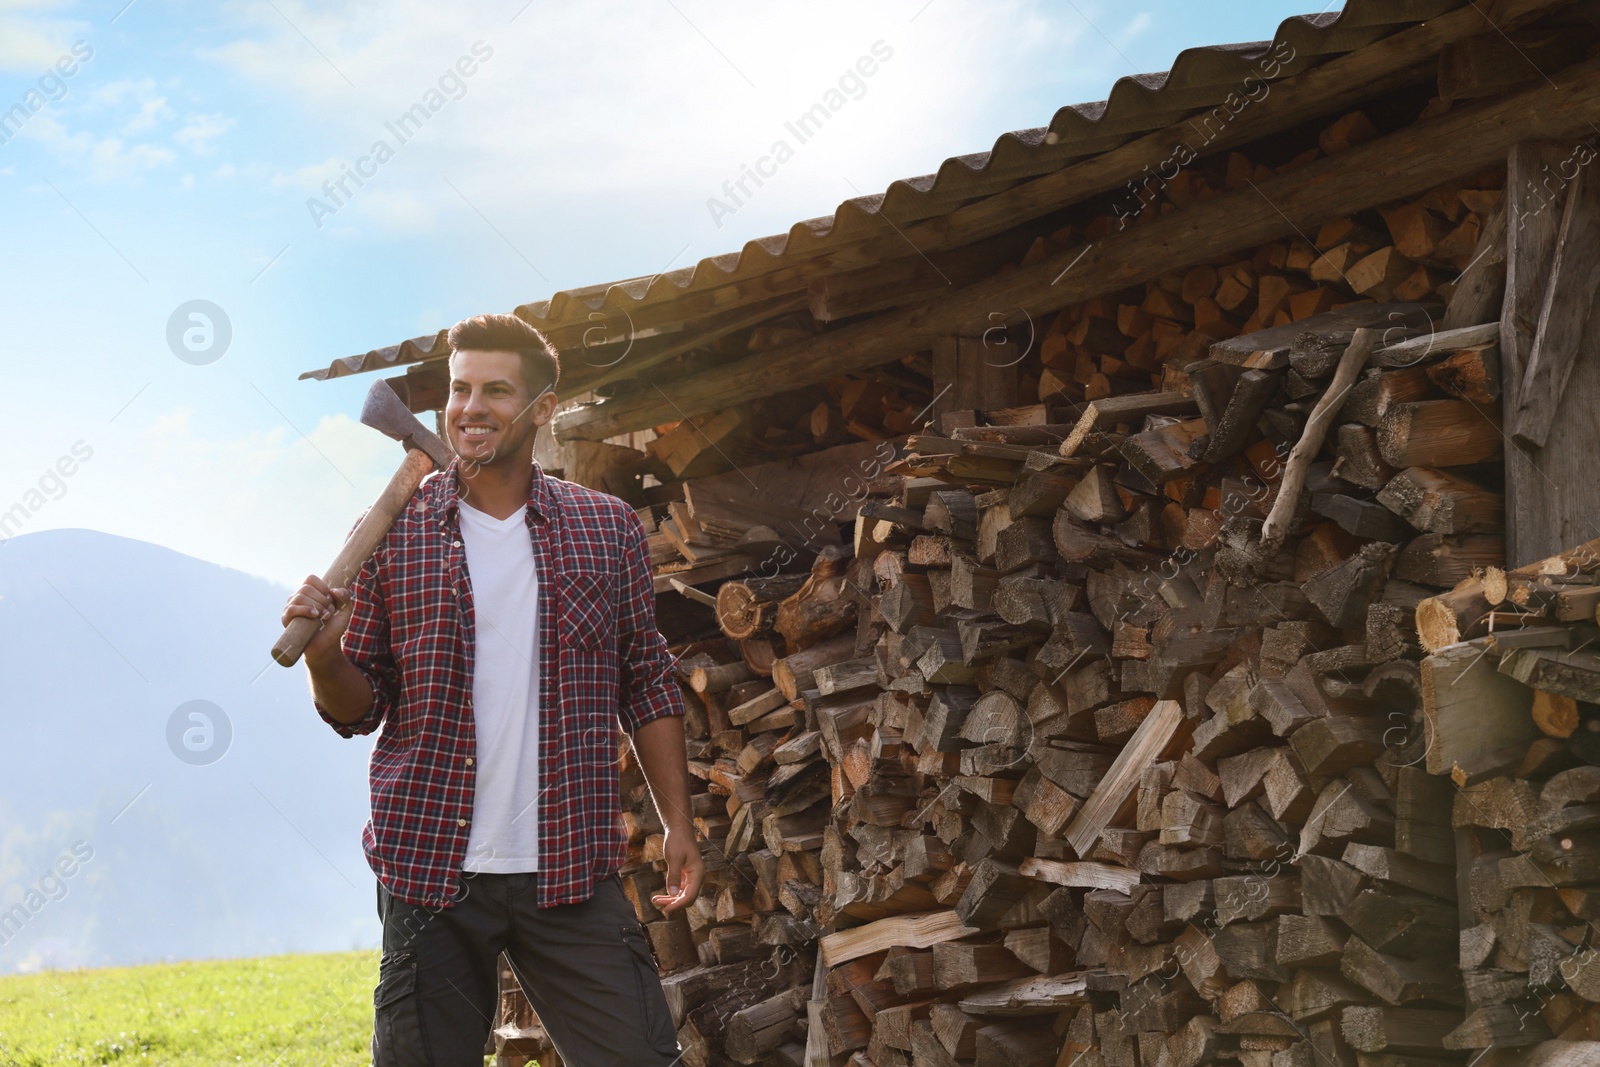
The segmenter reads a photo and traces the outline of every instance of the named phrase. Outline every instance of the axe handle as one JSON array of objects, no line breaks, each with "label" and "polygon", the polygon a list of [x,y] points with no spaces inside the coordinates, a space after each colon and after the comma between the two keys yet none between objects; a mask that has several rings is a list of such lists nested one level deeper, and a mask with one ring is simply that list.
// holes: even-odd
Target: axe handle
[{"label": "axe handle", "polygon": [[[405,509],[423,478],[435,469],[434,461],[421,449],[409,449],[404,460],[378,499],[360,521],[323,577],[329,588],[344,588],[353,580],[384,538],[398,515]],[[323,622],[318,618],[300,616],[292,620],[272,649],[272,658],[286,668],[296,663]]]}]

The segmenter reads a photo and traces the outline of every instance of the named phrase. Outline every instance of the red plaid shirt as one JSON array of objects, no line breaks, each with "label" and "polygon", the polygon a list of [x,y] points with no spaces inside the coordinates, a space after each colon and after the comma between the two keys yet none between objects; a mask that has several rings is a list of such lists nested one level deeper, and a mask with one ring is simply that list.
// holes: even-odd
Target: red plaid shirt
[{"label": "red plaid shirt", "polygon": [[[539,582],[540,744],[540,904],[545,907],[587,899],[595,881],[616,871],[626,858],[627,841],[619,810],[618,725],[630,733],[657,717],[685,712],[664,640],[656,629],[651,568],[644,529],[633,509],[615,498],[546,475],[534,464],[527,523]],[[343,737],[379,731],[370,759],[371,816],[363,831],[362,846],[377,877],[400,901],[447,908],[463,893],[460,876],[474,808],[476,739],[471,697],[474,659],[473,596],[458,522],[456,464],[427,478],[350,588],[355,606],[342,650],[370,681],[374,704],[361,721],[342,725],[318,703],[317,712]]]}]

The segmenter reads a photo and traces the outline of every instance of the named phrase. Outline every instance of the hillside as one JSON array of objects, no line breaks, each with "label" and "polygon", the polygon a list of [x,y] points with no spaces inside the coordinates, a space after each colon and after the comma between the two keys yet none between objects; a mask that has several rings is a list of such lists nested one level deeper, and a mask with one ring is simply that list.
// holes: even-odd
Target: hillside
[{"label": "hillside", "polygon": [[[278,668],[267,657],[286,590],[260,579],[145,543],[85,530],[58,530],[20,536],[0,544],[0,677],[6,678],[0,781],[0,971],[373,947],[377,942],[373,879],[358,846],[366,808],[367,739],[341,740],[317,718],[307,696],[304,671]],[[188,750],[182,738],[200,722],[173,713],[193,700],[212,704],[210,749]],[[192,746],[208,739],[191,731]]]}]

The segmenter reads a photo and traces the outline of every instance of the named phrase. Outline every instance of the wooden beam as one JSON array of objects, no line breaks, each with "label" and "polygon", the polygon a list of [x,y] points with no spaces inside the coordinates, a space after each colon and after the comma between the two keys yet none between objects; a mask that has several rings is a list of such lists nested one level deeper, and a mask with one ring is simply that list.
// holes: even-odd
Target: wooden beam
[{"label": "wooden beam", "polygon": [[1033,265],[968,286],[935,303],[894,312],[786,348],[750,357],[634,395],[564,412],[556,417],[557,434],[596,440],[794,388],[895,358],[943,334],[979,332],[994,325],[994,310],[1020,321],[1141,282],[1156,274],[1193,266],[1229,248],[1248,248],[1384,202],[1417,194],[1497,161],[1514,145],[1531,137],[1554,138],[1585,128],[1600,115],[1600,62],[1591,61],[1559,73],[1556,80],[1514,96],[1453,111],[1285,173],[1251,188],[1232,191],[1162,217],[1152,216],[1108,239],[1051,256]]},{"label": "wooden beam", "polygon": [[[621,322],[603,321],[600,313],[594,313],[596,320],[582,336],[575,352],[571,346],[560,350],[563,373],[562,387],[567,393],[587,392],[636,375],[695,349],[707,346],[725,336],[757,325],[777,316],[806,308],[806,300],[803,294],[788,295],[739,308],[732,313],[694,323],[691,329],[668,335],[656,343],[634,341],[635,325],[624,312],[618,312]],[[613,323],[623,329],[626,340],[603,344],[598,342]],[[592,335],[598,341],[592,348],[587,342]]]},{"label": "wooden beam", "polygon": [[1020,228],[951,251],[906,255],[895,261],[877,261],[852,270],[829,273],[812,280],[807,288],[810,314],[818,322],[828,322],[932,299],[946,291],[970,283],[1025,255],[1033,236]]}]

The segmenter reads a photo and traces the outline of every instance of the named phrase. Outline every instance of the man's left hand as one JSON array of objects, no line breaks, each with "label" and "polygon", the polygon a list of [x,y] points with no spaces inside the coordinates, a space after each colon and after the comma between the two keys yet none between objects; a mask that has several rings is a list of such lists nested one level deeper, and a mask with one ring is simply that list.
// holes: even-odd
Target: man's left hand
[{"label": "man's left hand", "polygon": [[667,862],[666,892],[651,896],[651,902],[660,912],[667,913],[686,907],[696,899],[704,878],[704,863],[691,830],[669,831],[665,835],[663,854]]}]

